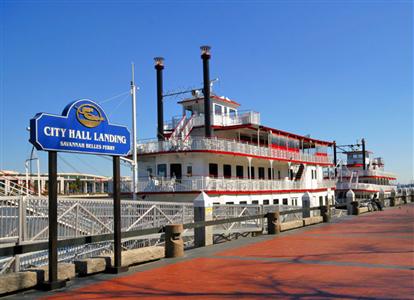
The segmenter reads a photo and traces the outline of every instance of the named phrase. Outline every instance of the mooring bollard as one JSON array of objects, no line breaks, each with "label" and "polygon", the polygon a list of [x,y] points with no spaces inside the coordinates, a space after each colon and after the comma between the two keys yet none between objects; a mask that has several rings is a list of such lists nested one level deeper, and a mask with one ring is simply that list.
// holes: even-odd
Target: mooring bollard
[{"label": "mooring bollard", "polygon": [[[213,205],[212,200],[205,192],[201,192],[196,198],[193,203],[194,211],[194,222],[202,222],[209,221],[213,220]],[[199,227],[194,229],[194,241],[195,247],[203,247],[208,246],[213,244],[213,226],[203,227]]]},{"label": "mooring bollard", "polygon": [[165,226],[165,257],[168,258],[180,257],[184,256],[184,244],[181,235],[183,231],[183,225],[181,224],[170,224]]},{"label": "mooring bollard", "polygon": [[356,198],[355,197],[355,193],[351,190],[349,190],[346,194],[347,211],[348,215],[352,215],[357,213],[356,212],[354,209],[354,203]]},{"label": "mooring bollard", "polygon": [[326,205],[321,207],[321,215],[323,218],[323,222],[327,223],[331,221],[331,214],[330,207],[329,203],[327,204]]},{"label": "mooring bollard", "polygon": [[390,196],[390,207],[394,207],[396,204],[396,191],[394,190],[392,190]]},{"label": "mooring bollard", "polygon": [[379,193],[379,201],[383,209],[385,206],[385,194],[383,190],[381,189]]},{"label": "mooring bollard", "polygon": [[407,201],[407,190],[405,187],[402,191],[402,198],[401,196],[402,203],[400,204],[405,204],[409,203]]},{"label": "mooring bollard", "polygon": [[277,212],[271,212],[267,213],[268,233],[273,235],[275,234],[279,234],[280,232],[280,215],[279,211],[275,211]]},{"label": "mooring bollard", "polygon": [[354,201],[351,203],[352,207],[352,215],[359,215],[359,209],[358,211],[359,203],[358,201]]}]

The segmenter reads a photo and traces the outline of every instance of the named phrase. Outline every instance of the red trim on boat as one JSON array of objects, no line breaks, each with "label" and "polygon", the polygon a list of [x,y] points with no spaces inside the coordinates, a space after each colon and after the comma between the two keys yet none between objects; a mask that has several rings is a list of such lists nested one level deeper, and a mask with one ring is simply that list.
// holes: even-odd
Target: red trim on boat
[{"label": "red trim on boat", "polygon": [[[229,103],[238,106],[240,106],[240,104],[230,99],[228,99],[214,95],[213,94],[210,98],[218,100],[225,103]],[[181,104],[190,102],[195,101],[200,101],[200,100],[204,101],[204,97],[201,97],[197,98],[185,99],[176,103]]]}]

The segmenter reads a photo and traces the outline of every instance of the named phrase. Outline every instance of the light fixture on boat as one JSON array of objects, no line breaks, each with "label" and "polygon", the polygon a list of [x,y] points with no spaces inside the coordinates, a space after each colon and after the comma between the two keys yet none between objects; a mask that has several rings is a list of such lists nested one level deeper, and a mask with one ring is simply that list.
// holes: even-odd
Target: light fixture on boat
[{"label": "light fixture on boat", "polygon": [[156,67],[157,66],[164,66],[164,58],[162,57],[155,57],[154,59]]},{"label": "light fixture on boat", "polygon": [[210,55],[210,53],[211,47],[207,45],[203,45],[205,46],[201,46],[200,48],[202,52],[202,55]]}]

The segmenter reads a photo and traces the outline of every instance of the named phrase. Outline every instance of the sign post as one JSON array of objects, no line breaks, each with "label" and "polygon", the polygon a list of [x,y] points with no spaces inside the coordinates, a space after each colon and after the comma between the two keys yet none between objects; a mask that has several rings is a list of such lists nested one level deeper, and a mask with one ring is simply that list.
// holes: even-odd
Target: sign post
[{"label": "sign post", "polygon": [[57,222],[57,151],[48,151],[48,193],[49,205],[48,209],[49,219],[49,244],[48,248],[49,262],[49,278],[48,282],[45,282],[42,288],[46,290],[51,290],[59,288],[66,286],[66,281],[58,281],[57,262],[58,264],[57,239],[58,241]]},{"label": "sign post", "polygon": [[41,287],[46,290],[51,290],[64,287],[67,282],[58,280],[58,253],[57,249],[58,235],[57,208],[57,152],[69,152],[100,155],[109,155],[113,156],[114,235],[114,265],[108,268],[108,272],[115,273],[126,271],[127,267],[122,267],[121,254],[121,216],[120,193],[120,156],[125,156],[129,154],[131,149],[131,136],[127,127],[111,124],[102,108],[96,103],[90,100],[85,99],[72,102],[66,106],[61,115],[54,115],[46,113],[40,113],[30,120],[30,142],[39,150],[48,151],[49,173],[48,187],[49,201],[49,280]]},{"label": "sign post", "polygon": [[111,261],[111,266],[107,268],[108,273],[116,274],[127,271],[129,269],[126,267],[122,267],[121,254],[121,214],[120,191],[120,156],[113,156],[113,195],[114,201],[113,205],[114,221],[114,256],[113,267]]}]

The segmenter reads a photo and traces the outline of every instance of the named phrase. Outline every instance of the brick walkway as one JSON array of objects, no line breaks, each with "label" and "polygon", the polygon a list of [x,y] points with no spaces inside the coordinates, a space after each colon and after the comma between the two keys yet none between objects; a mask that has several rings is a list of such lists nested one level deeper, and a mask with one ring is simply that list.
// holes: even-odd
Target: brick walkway
[{"label": "brick walkway", "polygon": [[334,298],[347,299],[414,299],[414,206],[410,205],[356,217],[334,224],[323,224],[276,237],[271,237],[243,246],[217,252],[217,246],[204,248],[209,250],[201,251],[198,257],[176,261],[165,265],[150,267],[146,270],[123,276],[86,285],[80,288],[73,287],[63,292],[56,292],[45,299],[108,299],[112,298],[129,299],[144,298],[173,299],[218,299],[241,298],[330,299]]}]

